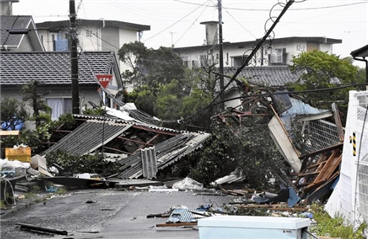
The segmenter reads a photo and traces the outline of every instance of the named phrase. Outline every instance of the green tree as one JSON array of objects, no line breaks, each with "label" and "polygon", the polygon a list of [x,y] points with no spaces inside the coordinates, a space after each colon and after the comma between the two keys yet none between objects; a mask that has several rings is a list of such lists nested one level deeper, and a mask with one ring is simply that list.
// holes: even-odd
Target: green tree
[{"label": "green tree", "polygon": [[52,109],[46,104],[42,98],[42,97],[38,92],[38,82],[36,81],[31,81],[31,82],[27,84],[22,87],[21,91],[23,94],[23,99],[24,101],[28,101],[30,102],[33,109],[33,115],[32,119],[34,119],[36,123],[36,126],[40,126],[42,122],[50,122],[51,120],[51,115]]},{"label": "green tree", "polygon": [[[352,58],[346,58],[342,59],[338,56],[317,50],[308,52],[304,52],[297,57],[293,57],[292,62],[293,63],[290,67],[293,72],[301,72],[302,74],[298,81],[292,86],[298,91],[313,90],[317,90],[325,88],[332,88],[341,85],[359,84],[357,77],[358,68],[352,64]],[[350,87],[339,90],[320,92],[311,92],[304,95],[311,105],[322,108],[330,108],[332,102],[335,102],[339,104],[340,109],[345,108],[346,111],[348,96],[348,90],[357,89],[359,88]]]},{"label": "green tree", "polygon": [[131,69],[129,69],[122,73],[124,79],[135,87],[138,86],[147,85],[150,87],[156,87],[162,84],[168,84],[174,79],[182,79],[185,72],[185,68],[182,59],[169,48],[161,47],[157,50],[150,48],[146,48],[143,43],[137,41],[133,43],[126,43],[119,49],[118,53],[119,59],[127,65]]},{"label": "green tree", "polygon": [[27,119],[28,115],[24,102],[18,101],[17,99],[13,98],[7,98],[1,101],[1,121],[3,125],[5,126],[1,128],[4,130],[8,129],[15,130],[16,126],[23,122]]}]

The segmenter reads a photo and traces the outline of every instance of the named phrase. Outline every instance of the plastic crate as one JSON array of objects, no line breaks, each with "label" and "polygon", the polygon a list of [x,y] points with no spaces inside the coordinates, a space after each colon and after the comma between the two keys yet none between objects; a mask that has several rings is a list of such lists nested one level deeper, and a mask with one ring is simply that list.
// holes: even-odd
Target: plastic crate
[{"label": "plastic crate", "polygon": [[9,160],[17,160],[23,162],[30,162],[31,158],[31,148],[29,147],[21,147],[17,148],[5,148],[5,157]]}]

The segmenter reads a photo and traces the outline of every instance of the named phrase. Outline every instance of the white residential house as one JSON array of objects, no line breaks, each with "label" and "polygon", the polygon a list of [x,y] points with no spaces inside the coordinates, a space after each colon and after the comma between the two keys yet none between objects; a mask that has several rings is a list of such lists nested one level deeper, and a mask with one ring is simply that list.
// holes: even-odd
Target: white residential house
[{"label": "white residential house", "polygon": [[[272,40],[267,40],[252,59],[249,65],[252,66],[264,66],[287,65],[291,63],[292,57],[306,51],[311,51],[317,49],[332,54],[333,52],[333,44],[342,43],[342,40],[323,37],[286,37],[282,38],[276,38]],[[209,22],[203,22],[206,26],[206,44],[198,46],[182,47],[173,49],[183,60],[186,65],[190,68],[195,67],[200,67],[208,65],[219,65],[219,43],[217,31],[218,25],[216,21]],[[231,43],[229,42],[223,42],[223,63],[224,67],[239,67],[250,54],[253,49],[261,39],[256,39],[258,40]]]},{"label": "white residential house", "polygon": [[[78,19],[77,22],[77,30],[79,45],[83,51],[110,51],[114,52],[118,60],[117,52],[126,43],[140,41],[140,38],[144,31],[150,30],[150,26],[112,20],[108,20],[100,19],[96,20]],[[51,21],[39,23],[36,24],[40,34],[40,38],[47,52],[48,51],[68,51],[70,47],[70,37],[69,33],[70,24],[69,20],[64,20],[60,21]],[[120,61],[119,66],[121,73],[129,68]]]}]

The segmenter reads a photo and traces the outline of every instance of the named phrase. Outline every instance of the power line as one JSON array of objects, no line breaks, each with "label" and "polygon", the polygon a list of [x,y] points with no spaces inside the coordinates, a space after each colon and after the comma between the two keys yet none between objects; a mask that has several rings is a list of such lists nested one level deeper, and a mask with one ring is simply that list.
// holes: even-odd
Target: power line
[{"label": "power line", "polygon": [[256,38],[258,37],[253,34],[248,30],[241,24],[240,23],[240,22],[236,20],[237,19],[233,17],[229,12],[229,10],[228,12],[225,8],[225,10],[230,17],[236,22],[246,31],[255,38],[258,39]]},{"label": "power line", "polygon": [[[345,4],[326,6],[317,7],[303,8],[298,8],[290,9],[290,11],[310,10],[328,9],[333,8],[343,7],[355,5],[364,4],[368,3],[368,1],[364,1],[362,2],[358,2]],[[246,11],[269,11],[269,9],[255,8],[237,8],[227,7],[223,7],[223,9],[235,10]],[[171,0],[173,1],[187,4],[196,5],[200,5],[197,3],[190,2],[179,0]],[[305,2],[305,0],[303,1],[295,1],[295,3],[298,3]]]},{"label": "power line", "polygon": [[196,23],[200,16],[202,16],[203,12],[207,9],[208,6],[206,6],[200,14],[189,27],[179,38],[174,44],[175,46],[179,40],[188,32],[190,28],[192,28],[195,23]]},{"label": "power line", "polygon": [[145,40],[145,42],[155,37],[165,31],[178,23],[194,12],[201,7],[206,3],[210,1],[208,0],[205,1],[205,2],[195,9],[177,21],[161,31],[156,34]]},{"label": "power line", "polygon": [[[303,10],[301,11],[310,10],[315,10],[326,9],[344,7],[356,5],[364,4],[368,3],[367,1],[364,2],[360,2],[345,4],[335,5],[318,7],[302,8],[298,8],[290,9],[290,11],[298,11]],[[269,9],[255,9],[238,8],[224,7],[224,9],[236,10],[245,11],[269,11]],[[282,11],[279,9],[274,9],[280,11]]]},{"label": "power line", "polygon": [[184,123],[187,121],[191,122],[191,119],[194,119],[203,112],[207,111],[210,107],[223,103],[230,101],[241,99],[246,99],[254,97],[269,97],[275,95],[295,94],[293,95],[301,94],[305,94],[322,92],[333,91],[339,90],[351,87],[366,86],[368,85],[365,83],[363,84],[356,84],[342,85],[338,87],[328,88],[323,88],[311,90],[297,91],[276,92],[270,93],[253,94],[249,95],[236,97],[224,100],[225,101],[213,103],[206,106],[201,109],[194,114],[191,115],[182,120],[178,121]]}]

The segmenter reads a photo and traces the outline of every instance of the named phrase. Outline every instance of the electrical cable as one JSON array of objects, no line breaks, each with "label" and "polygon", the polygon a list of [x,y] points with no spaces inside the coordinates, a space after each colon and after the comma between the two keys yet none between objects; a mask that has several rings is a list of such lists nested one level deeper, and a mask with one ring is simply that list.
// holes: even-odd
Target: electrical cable
[{"label": "electrical cable", "polygon": [[[259,41],[252,51],[251,53],[243,63],[237,70],[226,85],[224,86],[216,97],[212,100],[210,104],[205,107],[204,107],[198,111],[195,115],[199,115],[203,110],[206,110],[213,106],[215,102],[223,93],[226,89],[236,78],[244,68],[246,66],[247,66],[250,61],[256,53],[266,40],[275,27],[278,23],[281,18],[289,8],[294,2],[294,0],[289,0],[287,4],[274,22],[270,28],[265,34],[263,38]],[[185,119],[180,120],[183,122],[190,117],[193,117],[194,115],[190,116],[189,116]]]},{"label": "electrical cable", "polygon": [[[349,85],[344,85],[339,87],[329,88],[322,88],[318,89],[301,91],[283,92],[266,93],[258,94],[254,94],[245,96],[241,96],[228,99],[224,100],[220,102],[213,103],[206,106],[197,111],[196,113],[186,117],[185,119],[179,120],[177,120],[181,123],[186,124],[186,121],[190,122],[197,117],[203,112],[207,111],[210,107],[215,106],[222,103],[239,99],[245,99],[255,97],[268,97],[273,95],[294,94],[304,94],[320,92],[340,90],[345,88],[361,86],[367,86],[367,84],[351,84]],[[173,121],[171,122],[175,122],[177,121]]]},{"label": "electrical cable", "polygon": [[15,195],[13,187],[11,183],[8,179],[4,178],[1,178],[5,180],[5,185],[3,191],[4,189],[4,201],[8,204],[6,205],[10,205],[12,204],[8,202],[7,199],[7,184],[11,185],[10,186],[10,188],[12,193],[13,201],[13,206],[16,206],[16,200],[14,199],[14,195]]},{"label": "electrical cable", "polygon": [[[356,5],[364,4],[368,3],[367,1],[363,2],[360,2],[344,4],[327,6],[321,7],[302,8],[296,8],[290,10],[292,11],[297,11],[314,10],[326,9],[335,8],[344,7]],[[269,11],[269,9],[252,9],[240,8],[236,8],[226,7],[226,9],[234,10],[247,11]],[[295,1],[295,3],[300,3],[305,1]]]},{"label": "electrical cable", "polygon": [[193,26],[198,20],[201,15],[202,17],[203,12],[207,9],[207,5],[202,11],[200,14],[189,27],[179,38],[174,44],[175,45],[177,44],[180,39],[181,41],[181,39]]},{"label": "electrical cable", "polygon": [[[8,49],[5,49],[5,44],[7,41],[10,35],[10,32],[9,34],[8,32],[7,37],[3,43],[2,44],[2,48],[6,50]],[[10,29],[9,30],[13,29],[14,26],[16,22],[20,16],[21,15],[17,15],[17,16],[12,25]]]},{"label": "electrical cable", "polygon": [[223,8],[232,19],[237,23],[246,31],[256,39],[258,38],[248,30],[241,24],[240,25],[239,21],[237,21],[235,17],[234,17],[229,13],[230,12],[226,10],[228,9]]},{"label": "electrical cable", "polygon": [[[291,11],[295,11],[314,10],[327,9],[334,8],[350,6],[354,5],[358,5],[367,3],[367,1],[362,1],[364,2],[358,2],[345,4],[326,6],[318,7],[304,8],[300,8],[290,9]],[[253,8],[237,8],[227,7],[223,7],[223,9],[235,10],[246,11],[269,11],[269,9]],[[197,3],[195,3],[178,0],[171,0],[174,1],[179,2],[187,4],[196,5],[200,5]],[[306,2],[306,0],[298,0],[300,1],[295,1],[295,3],[299,3]],[[279,1],[280,3],[280,0]]]},{"label": "electrical cable", "polygon": [[156,34],[145,40],[144,42],[146,42],[151,39],[155,37],[165,31],[178,23],[184,19],[188,16],[190,15],[201,7],[206,3],[210,1],[208,0],[205,1],[205,2],[195,9],[180,19],[169,26]]},{"label": "electrical cable", "polygon": [[78,14],[80,8],[83,1],[84,0],[80,0],[80,1],[77,7],[76,14]]}]

